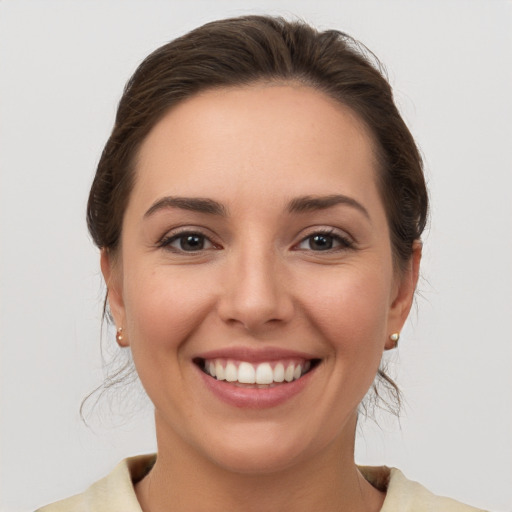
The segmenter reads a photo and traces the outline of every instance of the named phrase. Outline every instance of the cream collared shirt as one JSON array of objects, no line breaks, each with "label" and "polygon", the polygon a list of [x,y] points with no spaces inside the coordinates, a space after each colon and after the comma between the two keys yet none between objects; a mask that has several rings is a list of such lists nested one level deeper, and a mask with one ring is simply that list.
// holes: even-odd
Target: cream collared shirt
[{"label": "cream collared shirt", "polygon": [[[143,455],[123,460],[111,473],[91,486],[83,493],[43,507],[35,512],[142,512],[134,490],[133,483],[138,481],[144,477],[152,466],[155,459],[155,455]],[[435,496],[425,488],[416,482],[408,480],[398,469],[384,467],[369,467],[365,466],[359,468],[367,480],[375,487],[386,492],[386,497],[381,512],[486,512],[458,502],[450,498]]]}]

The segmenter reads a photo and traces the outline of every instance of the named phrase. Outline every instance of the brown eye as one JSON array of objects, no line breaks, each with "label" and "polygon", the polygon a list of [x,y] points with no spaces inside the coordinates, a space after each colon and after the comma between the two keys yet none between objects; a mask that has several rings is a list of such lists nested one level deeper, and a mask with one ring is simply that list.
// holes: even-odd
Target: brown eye
[{"label": "brown eye", "polygon": [[327,232],[325,233],[319,232],[317,233],[313,233],[302,240],[297,247],[301,250],[305,250],[319,252],[324,251],[348,249],[353,247],[353,242],[347,238],[335,233]]},{"label": "brown eye", "polygon": [[180,249],[186,251],[190,251],[203,250],[205,243],[205,238],[200,235],[192,234],[190,235],[186,235],[178,237],[179,247]]},{"label": "brown eye", "polygon": [[188,233],[181,233],[164,239],[160,244],[161,247],[178,252],[196,252],[212,248],[213,246],[212,242],[207,237],[200,233],[186,232]]},{"label": "brown eye", "polygon": [[309,249],[319,251],[328,250],[332,248],[334,244],[334,238],[329,235],[324,235],[318,234],[308,238]]}]

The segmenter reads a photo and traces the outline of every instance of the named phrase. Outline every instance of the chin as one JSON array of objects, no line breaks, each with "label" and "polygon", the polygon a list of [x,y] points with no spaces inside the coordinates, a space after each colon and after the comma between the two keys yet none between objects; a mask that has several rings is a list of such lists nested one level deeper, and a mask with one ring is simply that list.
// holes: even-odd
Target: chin
[{"label": "chin", "polygon": [[269,424],[244,425],[234,429],[224,428],[221,436],[212,436],[212,442],[207,446],[196,447],[200,451],[207,450],[207,456],[215,465],[233,473],[248,475],[267,475],[287,470],[313,458],[334,441],[336,434],[331,432],[332,436],[312,437],[305,431],[298,430],[294,432],[290,425],[283,426],[278,422]]},{"label": "chin", "polygon": [[247,442],[240,445],[236,443],[218,453],[211,454],[212,460],[215,464],[230,472],[246,475],[266,475],[283,471],[299,463],[306,455],[304,446],[278,446],[268,443],[261,443]]}]

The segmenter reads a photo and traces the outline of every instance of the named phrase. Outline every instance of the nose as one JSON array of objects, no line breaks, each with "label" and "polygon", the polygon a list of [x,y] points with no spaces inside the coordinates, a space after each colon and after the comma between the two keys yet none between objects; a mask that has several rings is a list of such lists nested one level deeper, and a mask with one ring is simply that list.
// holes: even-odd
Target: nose
[{"label": "nose", "polygon": [[294,304],[290,288],[286,264],[280,256],[268,249],[268,245],[260,250],[256,250],[252,247],[245,250],[236,251],[229,259],[224,277],[221,296],[218,305],[218,314],[224,322],[234,325],[238,325],[254,334],[279,325],[283,325],[290,321],[294,313]]}]

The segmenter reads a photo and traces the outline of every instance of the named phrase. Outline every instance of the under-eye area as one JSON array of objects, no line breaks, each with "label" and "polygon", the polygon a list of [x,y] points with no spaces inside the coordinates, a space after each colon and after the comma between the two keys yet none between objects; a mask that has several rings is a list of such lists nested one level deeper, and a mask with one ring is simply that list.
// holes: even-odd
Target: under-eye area
[{"label": "under-eye area", "polygon": [[204,373],[219,381],[225,381],[243,387],[248,387],[269,388],[289,383],[297,380],[317,367],[321,360],[319,359],[290,359],[279,361],[266,361],[255,363],[222,358],[208,359],[197,358],[193,361]]}]

